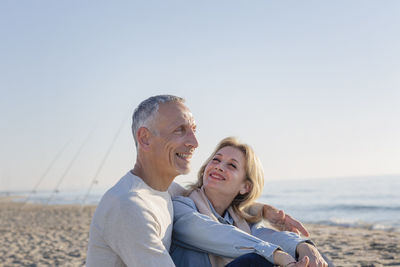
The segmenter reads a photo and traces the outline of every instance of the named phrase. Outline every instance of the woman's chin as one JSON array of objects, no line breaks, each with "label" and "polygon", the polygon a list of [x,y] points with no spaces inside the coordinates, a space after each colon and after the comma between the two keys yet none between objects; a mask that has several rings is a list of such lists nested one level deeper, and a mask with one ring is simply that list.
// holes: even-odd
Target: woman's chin
[{"label": "woman's chin", "polygon": [[216,181],[206,181],[208,182],[204,183],[204,188],[210,190],[219,190],[221,188],[221,184]]}]

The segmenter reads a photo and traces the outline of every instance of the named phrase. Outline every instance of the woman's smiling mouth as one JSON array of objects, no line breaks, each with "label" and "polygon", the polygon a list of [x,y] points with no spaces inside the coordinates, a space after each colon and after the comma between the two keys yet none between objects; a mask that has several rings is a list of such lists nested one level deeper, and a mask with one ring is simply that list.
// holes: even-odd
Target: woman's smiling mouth
[{"label": "woman's smiling mouth", "polygon": [[211,179],[222,180],[226,180],[225,177],[224,177],[221,175],[215,172],[213,172],[209,174],[209,177],[213,178]]}]

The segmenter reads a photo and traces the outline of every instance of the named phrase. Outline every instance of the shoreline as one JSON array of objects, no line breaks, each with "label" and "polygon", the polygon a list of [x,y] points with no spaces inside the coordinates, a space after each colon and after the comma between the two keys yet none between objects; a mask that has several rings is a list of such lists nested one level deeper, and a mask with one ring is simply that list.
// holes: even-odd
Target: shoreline
[{"label": "shoreline", "polygon": [[[86,255],[89,230],[91,219],[96,207],[95,205],[55,205],[25,204],[13,202],[8,198],[0,198],[0,230],[2,237],[0,245],[0,262],[5,266],[53,266],[57,265],[66,266],[84,266]],[[311,234],[311,238],[322,252],[337,266],[400,266],[400,233],[396,232],[339,226],[332,226],[317,224],[305,224]]]}]

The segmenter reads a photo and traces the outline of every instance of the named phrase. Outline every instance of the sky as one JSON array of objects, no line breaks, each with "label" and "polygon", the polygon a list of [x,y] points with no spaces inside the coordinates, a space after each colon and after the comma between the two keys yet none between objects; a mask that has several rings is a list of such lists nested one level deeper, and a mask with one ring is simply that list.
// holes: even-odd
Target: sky
[{"label": "sky", "polygon": [[235,136],[252,146],[263,164],[267,181],[272,180],[387,175],[400,175],[400,1],[167,1],[48,1],[0,1],[0,163],[0,191],[17,190],[49,190],[86,189],[96,177],[96,188],[108,188],[134,166],[136,152],[130,129],[132,111],[141,101],[152,95],[172,94],[184,97],[197,122],[199,146],[192,161],[192,173],[175,179],[184,185],[195,180],[197,171],[219,141],[226,136]]}]

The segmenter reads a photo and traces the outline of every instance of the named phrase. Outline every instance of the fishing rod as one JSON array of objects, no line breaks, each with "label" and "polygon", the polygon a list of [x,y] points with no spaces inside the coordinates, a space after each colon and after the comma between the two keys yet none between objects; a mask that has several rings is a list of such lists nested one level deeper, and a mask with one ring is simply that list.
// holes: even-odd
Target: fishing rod
[{"label": "fishing rod", "polygon": [[34,193],[35,195],[39,186],[47,175],[48,175],[49,171],[53,168],[54,165],[61,156],[71,142],[72,138],[71,139],[67,141],[63,147],[59,151],[53,159],[47,168],[40,177],[36,184],[35,184],[33,188],[29,193],[27,197],[23,202],[22,206],[24,206],[31,198]]},{"label": "fishing rod", "polygon": [[77,159],[81,152],[84,147],[89,140],[93,133],[95,129],[95,126],[89,133],[87,137],[86,137],[76,153],[70,162],[63,174],[58,181],[55,187],[50,196],[47,200],[46,205],[48,205],[53,198],[55,194],[57,194],[59,191],[59,187],[66,176],[73,165],[76,159]]},{"label": "fishing rod", "polygon": [[82,200],[81,204],[82,208],[85,202],[93,186],[98,183],[98,180],[97,179],[111,151],[125,124],[127,120],[128,119],[123,119],[120,126],[115,134],[111,143],[107,150],[105,155],[102,160],[92,180],[87,191]]}]

